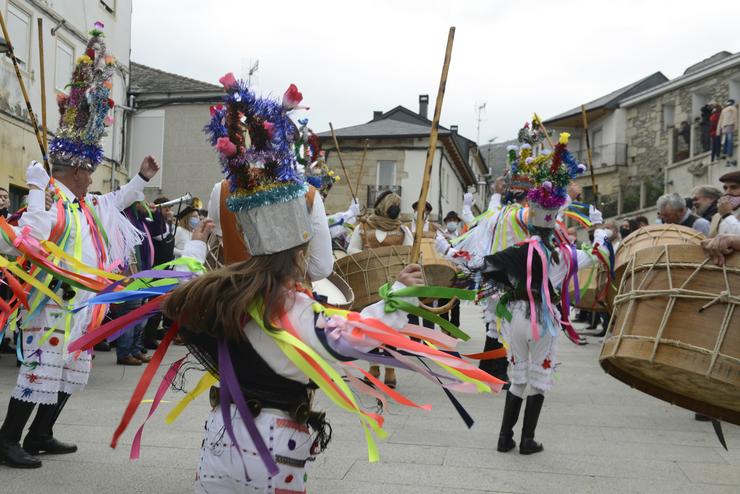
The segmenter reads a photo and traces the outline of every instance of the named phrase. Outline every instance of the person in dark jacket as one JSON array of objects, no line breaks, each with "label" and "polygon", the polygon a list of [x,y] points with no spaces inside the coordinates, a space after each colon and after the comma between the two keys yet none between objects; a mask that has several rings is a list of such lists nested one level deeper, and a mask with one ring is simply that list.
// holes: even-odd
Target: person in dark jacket
[{"label": "person in dark jacket", "polygon": [[708,185],[704,185],[693,188],[691,197],[693,209],[695,214],[711,222],[712,218],[717,212],[717,202],[722,195],[722,191],[715,187]]}]

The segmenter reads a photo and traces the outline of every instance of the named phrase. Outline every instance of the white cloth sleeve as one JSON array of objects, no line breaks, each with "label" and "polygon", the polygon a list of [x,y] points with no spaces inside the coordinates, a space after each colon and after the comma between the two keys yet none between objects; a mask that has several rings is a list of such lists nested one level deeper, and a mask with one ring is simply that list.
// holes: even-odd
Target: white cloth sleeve
[{"label": "white cloth sleeve", "polygon": [[[19,228],[15,229],[18,232],[28,227],[30,234],[38,240],[48,240],[52,229],[56,222],[56,208],[54,205],[49,212],[45,210],[45,193],[43,190],[31,189],[28,194],[28,207],[25,213],[21,217],[18,222]],[[12,252],[16,252],[13,248]]]},{"label": "white cloth sleeve", "polygon": [[326,278],[332,273],[334,260],[332,250],[331,237],[323,201],[317,192],[314,197],[311,213],[311,222],[314,234],[308,245],[308,275],[311,280],[320,280]]},{"label": "white cloth sleeve", "polygon": [[501,208],[502,202],[502,197],[500,193],[494,193],[489,201],[488,210],[493,212],[497,211]]},{"label": "white cloth sleeve", "polygon": [[402,245],[407,246],[412,246],[414,242],[414,236],[409,228],[405,226],[401,226],[402,229],[404,233],[404,240]]},{"label": "white cloth sleeve", "polygon": [[732,215],[721,220],[718,230],[719,234],[729,234],[740,235],[740,220],[736,216]]},{"label": "white cloth sleeve", "polygon": [[214,221],[214,231],[218,237],[223,237],[220,221],[220,199],[222,182],[219,182],[214,185],[210,195],[207,208],[208,212],[208,217]]},{"label": "white cloth sleeve", "polygon": [[[399,310],[391,313],[385,313],[385,301],[382,300],[364,308],[361,312],[361,316],[377,319],[382,321],[389,326],[397,330],[402,329],[408,322],[407,313]],[[419,306],[419,301],[417,298],[403,297],[402,300],[415,306]],[[390,289],[397,290],[407,287],[402,283],[396,280]]]},{"label": "white cloth sleeve", "polygon": [[[196,260],[202,263],[205,262],[207,251],[207,246],[205,242],[200,240],[194,240],[190,239],[185,245],[181,252],[181,257],[188,257]],[[175,265],[175,269],[181,271],[188,271],[187,266]]]},{"label": "white cloth sleeve", "polygon": [[461,217],[463,221],[467,226],[471,226],[474,222],[475,218],[469,205],[464,205],[462,209],[462,215]]},{"label": "white cloth sleeve", "polygon": [[178,226],[175,235],[174,257],[177,258],[183,256],[188,242],[191,241],[191,232],[180,226]]},{"label": "white cloth sleeve", "polygon": [[699,218],[694,222],[693,228],[706,236],[709,236],[710,232],[711,225],[709,221],[703,218]]},{"label": "white cloth sleeve", "polygon": [[145,199],[143,191],[147,183],[139,174],[136,174],[128,183],[122,186],[119,190],[107,193],[97,197],[100,205],[100,210],[106,210],[110,207],[115,207],[118,211],[122,211],[135,202],[141,201]]}]

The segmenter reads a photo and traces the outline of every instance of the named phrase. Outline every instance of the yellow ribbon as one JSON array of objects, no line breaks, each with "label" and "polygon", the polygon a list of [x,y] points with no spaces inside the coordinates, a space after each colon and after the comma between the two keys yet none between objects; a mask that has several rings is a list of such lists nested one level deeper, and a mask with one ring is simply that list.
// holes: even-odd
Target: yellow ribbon
[{"label": "yellow ribbon", "polygon": [[196,398],[212,386],[218,382],[218,380],[214,375],[207,371],[200,379],[195,388],[190,391],[186,395],[168,414],[165,419],[165,424],[172,424],[179,416],[186,407]]}]

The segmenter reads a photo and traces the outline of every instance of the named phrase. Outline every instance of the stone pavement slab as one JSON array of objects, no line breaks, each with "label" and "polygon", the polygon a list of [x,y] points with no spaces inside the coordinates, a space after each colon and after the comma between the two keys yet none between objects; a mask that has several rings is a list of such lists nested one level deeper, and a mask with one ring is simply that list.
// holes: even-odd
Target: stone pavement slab
[{"label": "stone pavement slab", "polygon": [[[320,395],[317,407],[326,409],[335,434],[329,449],[309,467],[308,493],[396,494],[551,493],[740,493],[740,427],[724,424],[730,452],[721,449],[709,423],[694,422],[692,413],[638,392],[606,375],[598,365],[599,338],[589,338],[590,344],[578,348],[561,337],[555,389],[547,395],[536,437],[546,445],[543,453],[527,457],[511,452],[503,455],[495,451],[504,397],[487,394],[458,396],[477,423],[469,431],[439,388],[420,376],[399,372],[399,390],[417,403],[430,403],[434,408],[428,412],[392,405],[385,412],[388,439],[379,442],[380,462],[369,464],[363,434],[355,416],[334,407]],[[206,396],[196,399],[173,425],[164,425],[164,415],[183,395],[169,391],[163,404],[144,429],[140,461],[129,461],[129,449],[134,433],[144,419],[150,405],[144,403],[115,451],[108,444],[143,368],[116,366],[114,353],[98,353],[87,391],[72,397],[60,419],[55,433],[60,439],[77,441],[78,454],[43,458],[44,468],[31,471],[14,470],[0,465],[0,493],[176,493],[191,492],[205,418],[210,408]],[[462,308],[462,327],[474,337],[461,345],[461,352],[476,352],[482,348],[483,326],[478,308],[467,306]],[[4,354],[0,360],[0,416],[4,416],[6,404],[17,374],[12,357]],[[180,346],[168,355],[166,365],[186,353]],[[201,375],[192,370],[186,376],[189,388]],[[366,406],[375,406],[374,399],[359,397]]]}]

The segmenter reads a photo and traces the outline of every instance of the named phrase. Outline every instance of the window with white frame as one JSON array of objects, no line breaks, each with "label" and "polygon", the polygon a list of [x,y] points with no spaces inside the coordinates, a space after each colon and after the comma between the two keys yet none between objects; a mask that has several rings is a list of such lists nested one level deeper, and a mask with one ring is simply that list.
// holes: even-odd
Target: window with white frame
[{"label": "window with white frame", "polygon": [[57,38],[55,60],[55,89],[60,92],[67,92],[66,86],[71,77],[74,66],[74,47],[60,38]]},{"label": "window with white frame", "polygon": [[662,111],[663,129],[667,129],[675,125],[675,103],[664,103],[662,106]]},{"label": "window with white frame", "polygon": [[8,3],[7,27],[15,56],[21,69],[28,70],[30,54],[31,20],[31,14],[23,10],[12,3]]},{"label": "window with white frame", "polygon": [[392,186],[396,185],[396,161],[381,160],[377,162],[377,171],[376,186]]}]

